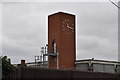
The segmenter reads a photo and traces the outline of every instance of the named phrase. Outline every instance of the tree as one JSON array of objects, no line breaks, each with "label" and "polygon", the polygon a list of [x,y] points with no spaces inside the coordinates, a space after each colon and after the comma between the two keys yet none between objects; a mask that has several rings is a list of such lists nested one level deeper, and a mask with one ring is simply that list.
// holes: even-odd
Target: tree
[{"label": "tree", "polygon": [[7,58],[7,56],[3,56],[2,58],[1,56],[2,62],[2,79],[7,79],[7,78],[10,73],[11,72],[15,70],[16,69],[15,66],[12,65],[10,60],[11,59]]}]

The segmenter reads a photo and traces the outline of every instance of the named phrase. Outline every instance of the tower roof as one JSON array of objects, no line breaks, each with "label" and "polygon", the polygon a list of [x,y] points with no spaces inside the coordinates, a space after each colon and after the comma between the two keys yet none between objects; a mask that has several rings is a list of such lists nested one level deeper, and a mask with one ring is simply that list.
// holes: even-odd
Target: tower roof
[{"label": "tower roof", "polygon": [[60,11],[49,15],[50,16],[58,14],[66,14],[75,16],[76,15],[69,13]]}]

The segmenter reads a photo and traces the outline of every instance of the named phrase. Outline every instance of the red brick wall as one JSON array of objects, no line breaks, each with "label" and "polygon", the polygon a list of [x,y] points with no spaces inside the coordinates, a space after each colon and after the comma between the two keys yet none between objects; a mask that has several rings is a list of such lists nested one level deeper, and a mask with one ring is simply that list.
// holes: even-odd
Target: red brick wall
[{"label": "red brick wall", "polygon": [[69,69],[74,68],[74,64],[76,57],[76,47],[75,42],[76,44],[75,35],[75,28],[74,31],[72,34],[68,35],[67,32],[71,31],[69,29],[68,30],[66,26],[65,30],[66,28],[66,34],[65,31],[62,30],[62,27],[64,19],[69,19],[71,20],[71,24],[72,22],[75,26],[75,16],[73,15],[68,14],[64,13],[60,13],[62,12],[58,13],[57,13],[49,16],[48,19],[48,51],[51,52],[53,38],[55,38],[56,43],[57,45],[57,49],[58,55],[55,59],[55,57],[49,57],[49,68],[57,68],[57,60],[58,58],[58,63],[59,69]]}]

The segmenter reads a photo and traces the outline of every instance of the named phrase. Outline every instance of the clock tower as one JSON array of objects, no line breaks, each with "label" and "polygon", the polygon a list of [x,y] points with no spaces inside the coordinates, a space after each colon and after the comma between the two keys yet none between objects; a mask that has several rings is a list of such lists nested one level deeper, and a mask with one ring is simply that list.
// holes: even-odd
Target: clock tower
[{"label": "clock tower", "polygon": [[75,63],[74,65],[76,58],[76,45],[75,30],[75,15],[70,14],[61,12],[59,12],[48,16],[48,55],[49,53],[48,62],[49,68],[60,69],[73,69],[75,67]]}]

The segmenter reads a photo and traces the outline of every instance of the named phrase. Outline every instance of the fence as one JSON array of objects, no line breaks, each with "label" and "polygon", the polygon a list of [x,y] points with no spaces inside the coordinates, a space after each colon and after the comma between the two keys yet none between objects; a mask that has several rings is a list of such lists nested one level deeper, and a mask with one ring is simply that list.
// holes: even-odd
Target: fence
[{"label": "fence", "polygon": [[15,71],[10,74],[9,76],[9,80],[57,80],[61,79],[62,80],[62,79],[69,80],[120,80],[120,78],[119,74],[106,73],[92,72],[85,72],[74,70],[62,70],[48,69],[36,68],[32,68],[26,67],[28,68],[19,68]]}]

